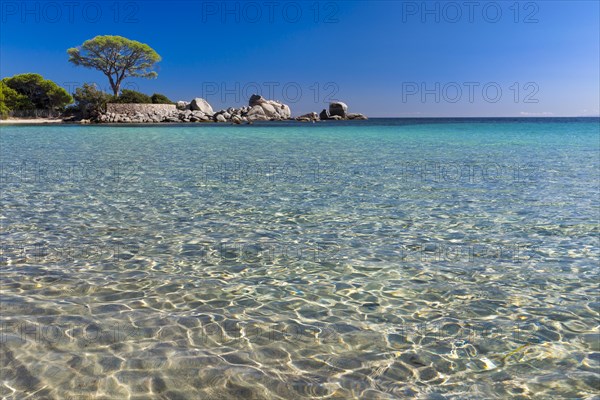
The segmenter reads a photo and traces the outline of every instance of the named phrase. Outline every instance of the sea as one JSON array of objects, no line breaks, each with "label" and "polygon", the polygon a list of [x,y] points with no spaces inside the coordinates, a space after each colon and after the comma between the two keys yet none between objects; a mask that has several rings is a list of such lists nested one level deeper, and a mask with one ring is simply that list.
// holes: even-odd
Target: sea
[{"label": "sea", "polygon": [[600,399],[600,229],[600,118],[487,118],[373,119],[365,121],[327,121],[319,123],[269,122],[235,126],[223,124],[125,125],[0,126],[0,398],[11,399]]}]

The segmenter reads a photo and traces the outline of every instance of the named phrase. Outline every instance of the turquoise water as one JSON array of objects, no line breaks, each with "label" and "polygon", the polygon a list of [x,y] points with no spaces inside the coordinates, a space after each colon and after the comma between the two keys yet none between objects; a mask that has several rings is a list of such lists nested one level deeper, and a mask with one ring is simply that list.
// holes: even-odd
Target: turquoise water
[{"label": "turquoise water", "polygon": [[178,399],[417,398],[421,399],[592,398],[600,395],[599,269],[599,223],[600,123],[597,119],[528,119],[520,120],[382,120],[306,125],[288,123],[245,126],[1,126],[0,131],[1,280],[0,395],[5,398],[106,399]]}]

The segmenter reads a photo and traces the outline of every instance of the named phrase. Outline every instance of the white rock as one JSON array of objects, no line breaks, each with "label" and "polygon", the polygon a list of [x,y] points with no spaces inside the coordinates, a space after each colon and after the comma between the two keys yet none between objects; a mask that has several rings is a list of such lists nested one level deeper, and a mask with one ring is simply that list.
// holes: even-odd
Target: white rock
[{"label": "white rock", "polygon": [[268,117],[264,115],[254,114],[253,115],[249,115],[247,118],[248,121],[268,121],[269,119]]},{"label": "white rock", "polygon": [[268,117],[271,118],[277,118],[279,115],[275,107],[268,103],[267,102],[260,104],[260,106],[264,110],[264,114]]},{"label": "white rock", "polygon": [[357,120],[365,120],[369,119],[364,115],[359,113],[348,113],[347,116],[348,119],[352,120],[356,119]]},{"label": "white rock", "polygon": [[289,119],[291,116],[291,112],[290,107],[282,103],[272,100],[265,100],[262,96],[256,95],[252,95],[249,100],[249,106],[251,107],[248,112],[248,116],[252,115],[257,113],[256,108],[260,106],[264,110],[264,115],[269,119],[281,120],[282,119]]},{"label": "white rock", "polygon": [[265,111],[261,105],[256,105],[251,108],[250,109],[247,114],[248,117],[258,115],[262,116],[266,116]]},{"label": "white rock", "polygon": [[193,110],[197,111],[201,111],[205,114],[212,116],[214,112],[211,105],[204,99],[200,98],[194,98],[190,104],[190,109]]},{"label": "white rock", "polygon": [[295,118],[297,119],[295,120],[306,120],[311,121],[309,120],[318,121],[319,119],[319,115],[315,112],[310,112],[312,113],[305,114]]},{"label": "white rock", "polygon": [[181,110],[185,110],[190,108],[190,102],[184,101],[178,101],[176,104],[177,109]]}]

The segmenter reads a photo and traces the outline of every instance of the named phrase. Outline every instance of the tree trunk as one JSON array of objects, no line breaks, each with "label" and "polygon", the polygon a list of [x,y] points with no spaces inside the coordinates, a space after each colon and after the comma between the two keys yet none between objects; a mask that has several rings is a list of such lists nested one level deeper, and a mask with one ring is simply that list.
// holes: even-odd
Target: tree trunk
[{"label": "tree trunk", "polygon": [[115,97],[118,97],[119,94],[120,82],[115,83],[112,76],[110,74],[106,74],[109,79],[109,82],[113,91]]}]

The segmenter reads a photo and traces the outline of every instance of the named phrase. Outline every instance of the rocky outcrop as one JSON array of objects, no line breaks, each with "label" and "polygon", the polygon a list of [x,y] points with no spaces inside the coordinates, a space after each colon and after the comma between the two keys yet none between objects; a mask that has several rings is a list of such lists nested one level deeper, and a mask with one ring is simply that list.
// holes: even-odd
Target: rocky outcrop
[{"label": "rocky outcrop", "polygon": [[347,115],[347,119],[352,120],[365,120],[369,119],[364,115],[359,113],[348,113]]},{"label": "rocky outcrop", "polygon": [[247,114],[247,118],[250,120],[254,121],[261,120],[267,120],[269,119],[266,115],[264,108],[259,105],[254,105],[256,106],[251,107]]},{"label": "rocky outcrop", "polygon": [[348,106],[344,103],[335,101],[337,102],[331,102],[329,105],[329,114],[332,116],[339,116],[343,119],[347,117]]},{"label": "rocky outcrop", "polygon": [[249,102],[249,106],[252,107],[262,104],[264,102],[264,98],[262,96],[255,94],[254,94],[250,97]]},{"label": "rocky outcrop", "polygon": [[[232,107],[214,112],[212,107],[205,99],[195,98],[190,102],[180,101],[175,104],[108,104],[106,113],[100,115],[95,122],[110,123],[193,123],[212,122],[237,124],[250,123],[257,121],[278,121],[291,119],[291,111],[289,106],[273,100],[268,100],[259,95],[251,95],[247,106],[236,108]],[[363,114],[349,113],[347,104],[340,102],[331,102],[329,109],[325,109],[319,114],[313,112],[296,117],[295,120],[301,122],[314,122],[324,120],[355,120],[368,119]]]},{"label": "rocky outcrop", "polygon": [[320,120],[320,119],[319,115],[315,112],[311,112],[311,113],[306,114],[296,117],[295,120],[301,122],[315,122]]},{"label": "rocky outcrop", "polygon": [[323,109],[319,115],[321,121],[322,120],[329,120],[330,118],[330,114],[328,110],[324,109]]},{"label": "rocky outcrop", "polygon": [[252,115],[253,120],[286,120],[291,118],[291,111],[288,105],[272,100],[265,100],[262,96],[254,94],[249,98],[249,105],[251,108],[248,113],[249,119]]},{"label": "rocky outcrop", "polygon": [[211,105],[204,99],[202,98],[194,98],[190,104],[190,109],[194,111],[200,111],[207,115],[213,116],[214,112]]},{"label": "rocky outcrop", "polygon": [[331,102],[328,109],[323,109],[319,115],[320,120],[365,120],[369,119],[364,115],[359,113],[348,113],[348,108],[347,104],[342,102],[337,101],[335,102]]},{"label": "rocky outcrop", "polygon": [[187,110],[191,109],[190,106],[190,102],[184,101],[178,101],[176,104],[176,108],[180,110]]},{"label": "rocky outcrop", "polygon": [[195,98],[190,102],[180,101],[175,105],[129,104],[117,104],[108,108],[106,112],[98,117],[97,122],[110,123],[152,123],[169,122],[173,123],[192,122],[212,122],[240,124],[256,121],[281,120],[290,119],[291,113],[289,106],[272,100],[267,100],[255,94],[249,101],[250,106],[235,108],[231,107],[227,109],[214,112],[212,107],[205,99]]}]

